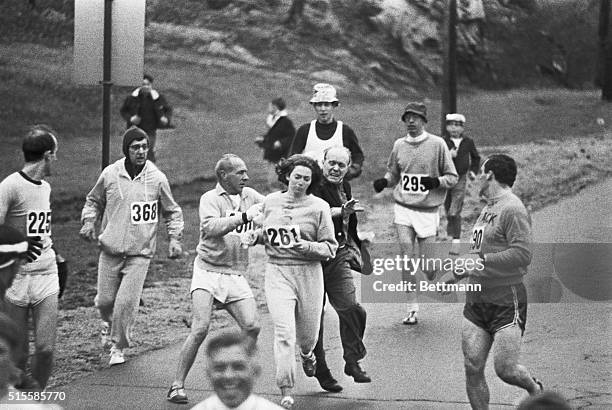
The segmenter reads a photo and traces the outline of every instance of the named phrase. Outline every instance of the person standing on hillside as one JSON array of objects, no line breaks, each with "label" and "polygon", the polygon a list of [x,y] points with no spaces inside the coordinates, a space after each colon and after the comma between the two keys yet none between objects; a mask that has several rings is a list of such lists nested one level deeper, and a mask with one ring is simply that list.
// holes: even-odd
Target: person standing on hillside
[{"label": "person standing on hillside", "polygon": [[444,137],[446,143],[450,151],[458,176],[458,181],[456,185],[448,190],[446,196],[444,204],[447,220],[447,235],[452,238],[451,255],[459,255],[461,231],[461,213],[465,196],[467,176],[470,180],[474,180],[480,167],[480,157],[473,140],[464,134],[464,127],[466,120],[464,115],[455,113],[446,114],[446,133]]},{"label": "person standing on hillside", "polygon": [[217,186],[201,196],[199,206],[200,234],[196,257],[193,266],[193,277],[190,291],[193,317],[190,333],[184,343],[179,356],[175,378],[167,394],[167,400],[176,403],[188,403],[184,387],[185,380],[207,335],[214,306],[224,308],[233,317],[249,339],[251,345],[255,343],[260,330],[257,317],[257,305],[252,291],[245,276],[248,266],[249,255],[248,248],[241,245],[242,236],[254,231],[255,225],[254,219],[259,217],[262,212],[263,196],[253,189],[246,186],[249,179],[246,165],[241,158],[233,154],[225,154],[218,161],[215,167]]},{"label": "person standing on hillside", "polygon": [[0,224],[6,224],[24,234],[32,244],[37,243],[36,249],[32,248],[27,263],[20,266],[10,288],[5,292],[6,310],[22,332],[20,336],[22,343],[16,354],[15,361],[24,374],[29,354],[28,319],[30,312],[33,319],[35,338],[35,352],[31,365],[32,378],[38,386],[29,386],[33,389],[45,389],[52,370],[57,324],[59,283],[57,262],[52,239],[52,214],[50,197],[51,187],[44,179],[51,175],[51,167],[56,158],[58,147],[58,140],[55,132],[45,125],[37,125],[30,128],[23,141],[22,147],[25,163],[21,171],[11,174],[0,183]]},{"label": "person standing on hillside", "polygon": [[267,174],[267,179],[268,189],[272,190],[273,186],[278,182],[278,177],[276,173],[276,166],[279,160],[287,157],[292,140],[295,134],[295,128],[292,122],[287,115],[285,99],[279,97],[274,99],[269,103],[266,124],[268,128],[268,132],[263,136],[256,139],[255,142],[264,150],[262,158],[270,163]]},{"label": "person standing on hillside", "polygon": [[[84,240],[98,242],[100,249],[97,290],[95,302],[103,322],[101,332],[103,346],[111,345],[109,365],[125,363],[124,350],[130,345],[130,332],[138,306],[149,265],[156,249],[157,231],[160,214],[165,219],[169,238],[169,258],[176,258],[182,254],[181,242],[184,225],[182,210],[173,198],[167,178],[147,157],[149,146],[147,133],[134,125],[123,134],[123,152],[125,156],[104,169],[91,191],[87,194],[81,217],[82,227],[79,233]],[[101,223],[100,236],[96,234],[97,223]]]},{"label": "person standing on hillside", "polygon": [[155,163],[155,150],[157,129],[169,127],[172,114],[172,109],[163,95],[153,88],[153,77],[148,74],[144,74],[141,86],[135,89],[126,97],[120,110],[121,116],[126,120],[128,129],[132,126],[137,126],[146,132],[149,138],[147,159]]},{"label": "person standing on hillside", "polygon": [[519,363],[521,346],[527,318],[527,292],[522,280],[533,257],[530,247],[532,240],[531,219],[523,203],[511,190],[518,172],[514,159],[504,154],[496,154],[487,158],[482,166],[480,177],[480,196],[486,198],[487,203],[474,224],[468,253],[460,257],[463,269],[447,273],[441,278],[441,282],[452,283],[467,277],[469,284],[480,285],[481,291],[467,292],[463,314],[462,341],[468,398],[473,409],[488,409],[490,396],[485,377],[486,361],[492,348],[496,373],[504,382],[525,389],[531,396],[543,391],[542,383],[532,377],[527,369]]},{"label": "person standing on hillside", "polygon": [[321,166],[324,149],[334,146],[345,146],[351,151],[351,165],[345,178],[349,180],[361,176],[364,155],[354,132],[351,128],[342,122],[335,119],[334,113],[339,104],[335,87],[329,84],[319,83],[313,86],[313,95],[309,102],[313,107],[317,118],[309,123],[301,126],[297,131],[290,149],[289,154],[304,154],[314,158]]},{"label": "person standing on hillside", "polygon": [[[402,253],[416,259],[425,256],[424,262],[432,257],[432,247],[439,223],[439,207],[443,202],[447,190],[457,183],[457,175],[450,152],[442,138],[429,133],[424,129],[427,122],[427,108],[422,102],[409,102],[404,110],[401,119],[405,124],[407,131],[406,136],[396,140],[387,163],[387,171],[384,177],[373,181],[375,191],[380,192],[387,187],[394,187],[393,196],[395,201],[394,212],[394,220]],[[418,321],[417,315],[419,310],[416,292],[408,292],[408,314],[402,322],[407,325],[415,325]],[[428,280],[433,280],[436,273],[435,268],[424,263],[422,270]],[[416,272],[403,271],[404,279],[412,283],[416,283]],[[415,242],[419,244],[416,252]]]}]

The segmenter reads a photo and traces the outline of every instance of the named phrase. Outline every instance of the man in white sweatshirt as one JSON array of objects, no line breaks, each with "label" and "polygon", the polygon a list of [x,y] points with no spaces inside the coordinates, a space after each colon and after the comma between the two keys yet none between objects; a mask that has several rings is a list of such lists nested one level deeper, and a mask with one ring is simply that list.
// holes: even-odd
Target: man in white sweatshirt
[{"label": "man in white sweatshirt", "polygon": [[[129,347],[129,332],[137,309],[150,262],[155,252],[159,215],[165,219],[169,237],[169,257],[174,258],[182,254],[181,240],[184,226],[182,211],[173,198],[167,178],[147,157],[149,142],[147,134],[135,125],[123,134],[123,151],[125,157],[105,167],[92,190],[88,193],[81,217],[82,227],[80,234],[86,240],[97,241],[101,250],[99,260],[97,294],[95,302],[102,319],[102,344],[112,344],[109,365],[125,363],[124,349]],[[100,225],[100,235],[96,235],[98,222]]]}]

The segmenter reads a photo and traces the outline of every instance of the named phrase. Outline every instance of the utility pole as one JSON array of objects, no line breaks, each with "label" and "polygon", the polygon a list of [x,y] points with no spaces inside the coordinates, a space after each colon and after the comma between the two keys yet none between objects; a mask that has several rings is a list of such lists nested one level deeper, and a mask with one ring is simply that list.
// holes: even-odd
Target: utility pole
[{"label": "utility pole", "polygon": [[448,0],[446,45],[444,53],[442,102],[441,115],[441,135],[445,133],[446,125],[445,116],[449,113],[453,113],[457,111],[457,60],[456,56],[457,52],[457,0]]},{"label": "utility pole", "polygon": [[110,110],[111,100],[111,90],[112,86],[111,75],[112,47],[112,0],[105,0],[104,13],[104,28],[103,51],[103,78],[102,82],[103,90],[102,134],[102,169],[109,165],[110,154],[110,130],[111,114]]},{"label": "utility pole", "polygon": [[609,26],[610,4],[610,0],[600,0],[599,29],[598,27],[599,47],[599,55],[597,79],[602,89],[602,100],[608,101],[612,101],[612,47],[609,40]]}]

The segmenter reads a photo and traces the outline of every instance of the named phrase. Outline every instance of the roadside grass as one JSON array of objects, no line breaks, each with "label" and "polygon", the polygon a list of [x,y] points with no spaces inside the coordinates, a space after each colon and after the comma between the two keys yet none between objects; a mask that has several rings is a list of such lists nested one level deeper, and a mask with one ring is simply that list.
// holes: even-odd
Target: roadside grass
[{"label": "roadside grass", "polygon": [[[157,85],[175,107],[175,130],[160,132],[158,139],[158,165],[169,177],[177,200],[183,207],[186,223],[184,249],[189,253],[179,260],[168,260],[164,227],[160,229],[157,255],[152,262],[134,332],[135,346],[128,351],[130,356],[184,340],[190,318],[188,291],[193,258],[198,236],[197,206],[200,195],[214,185],[212,168],[221,153],[232,152],[244,157],[250,169],[251,186],[262,187],[265,180],[265,165],[252,139],[264,132],[265,109],[269,100],[280,95],[288,100],[291,117],[297,126],[313,119],[313,112],[308,102],[313,79],[260,70],[248,70],[240,66],[220,67],[198,57],[152,48],[148,50],[146,69],[155,76]],[[0,101],[0,125],[4,134],[0,142],[0,177],[18,169],[21,163],[20,140],[23,130],[29,124],[47,122],[60,133],[60,150],[50,182],[53,188],[54,238],[57,248],[71,263],[69,287],[61,303],[56,366],[50,387],[67,383],[106,364],[97,336],[99,320],[93,306],[98,252],[95,246],[82,242],[78,236],[80,211],[87,191],[92,187],[100,171],[100,119],[101,91],[98,87],[78,88],[71,84],[71,48],[61,50],[26,44],[10,45],[0,44]],[[517,159],[520,169],[515,190],[533,211],[576,192],[585,186],[612,175],[612,136],[608,124],[612,124],[612,112],[595,91],[537,90],[519,90],[506,92],[463,91],[457,104],[468,119],[466,128],[484,154],[505,151]],[[394,140],[405,133],[399,118],[407,99],[427,97],[407,94],[397,99],[372,98],[350,87],[339,87],[341,103],[336,115],[355,130],[366,155],[364,173],[353,185],[355,195],[367,207],[361,229],[377,231],[378,240],[394,242],[389,190],[374,197],[370,182],[384,173],[386,161]],[[120,136],[124,125],[118,114],[119,105],[129,88],[116,87],[113,92],[111,159],[121,157]],[[262,291],[263,251],[254,250],[254,261],[249,276],[261,307],[265,309]],[[464,212],[466,230],[480,209],[475,184],[470,184]],[[440,103],[433,92],[428,99],[430,132],[439,133]],[[220,312],[222,320],[214,326],[223,326],[232,322]],[[604,119],[604,125],[598,125],[596,118]]]}]

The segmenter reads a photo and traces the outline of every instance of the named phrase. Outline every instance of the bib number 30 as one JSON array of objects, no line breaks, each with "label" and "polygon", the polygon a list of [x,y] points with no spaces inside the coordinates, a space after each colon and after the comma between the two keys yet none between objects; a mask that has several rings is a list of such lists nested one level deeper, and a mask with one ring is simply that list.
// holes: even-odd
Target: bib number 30
[{"label": "bib number 30", "polygon": [[290,248],[294,246],[299,240],[300,235],[299,226],[295,225],[290,225],[288,226],[271,226],[266,228],[266,232],[270,245],[275,247],[284,248]]},{"label": "bib number 30", "polygon": [[132,224],[141,224],[156,223],[158,219],[158,208],[157,201],[145,201],[141,202],[133,202],[130,209],[131,221]]},{"label": "bib number 30", "polygon": [[476,225],[472,231],[472,235],[470,239],[470,253],[479,253],[481,250],[482,242],[484,231],[484,226],[480,225]]},{"label": "bib number 30", "polygon": [[51,234],[51,210],[29,210],[26,216],[26,232],[28,237],[47,236]]}]

